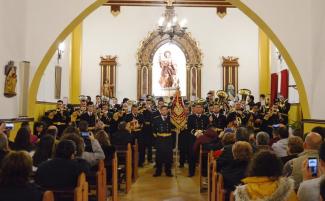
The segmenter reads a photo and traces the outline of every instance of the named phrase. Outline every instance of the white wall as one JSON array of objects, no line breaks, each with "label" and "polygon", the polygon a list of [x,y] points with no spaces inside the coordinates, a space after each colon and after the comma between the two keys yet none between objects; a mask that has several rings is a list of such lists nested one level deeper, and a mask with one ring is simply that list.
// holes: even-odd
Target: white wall
[{"label": "white wall", "polygon": [[[83,23],[83,43],[82,94],[94,96],[99,94],[100,82],[100,68],[98,64],[102,55],[118,55],[117,80],[117,95],[120,100],[124,97],[136,98],[136,86],[137,82],[136,67],[136,53],[141,41],[147,36],[147,33],[155,29],[156,24],[163,11],[163,8],[145,7],[123,7],[119,16],[113,17],[106,7],[102,7],[89,16]],[[180,18],[188,18],[188,30],[199,43],[199,47],[203,53],[202,86],[202,96],[204,97],[209,90],[215,90],[222,89],[222,56],[234,56],[239,57],[239,88],[250,88],[254,94],[258,96],[258,28],[251,20],[238,10],[233,9],[229,10],[228,14],[224,19],[220,19],[215,13],[215,9],[207,8],[177,8],[176,12]]]},{"label": "white wall", "polygon": [[[19,83],[19,62],[24,60],[24,46],[25,38],[24,34],[26,26],[26,22],[24,17],[26,13],[23,7],[25,6],[25,1],[17,0],[12,0],[8,1],[0,1],[0,61],[0,118],[13,118],[18,116],[18,104],[20,92]],[[10,60],[14,60],[16,67],[17,65],[18,81],[16,87],[17,96],[10,98],[3,97],[5,80],[4,67]],[[7,12],[12,10],[12,13]]]},{"label": "white wall", "polygon": [[[324,31],[324,18],[323,9],[325,6],[325,0],[314,0],[310,1],[300,0],[265,0],[261,1],[251,0],[241,0],[246,4],[264,20],[278,37],[287,49],[297,66],[304,83],[306,89],[311,110],[311,118],[320,118],[325,119],[325,106],[323,102],[325,95],[323,88],[325,86],[324,71],[325,67],[323,53],[325,52]],[[58,0],[54,1],[50,0],[30,0],[26,1],[16,0],[1,1],[0,5],[1,15],[1,27],[0,31],[1,35],[0,57],[2,66],[11,58],[16,58],[17,62],[22,59],[31,61],[33,69],[31,76],[33,78],[33,73],[55,38],[78,14],[95,0]],[[17,112],[16,105],[14,99],[7,100],[1,97],[0,112],[1,116],[16,116]],[[24,51],[27,56],[16,56],[20,51]],[[0,72],[0,82],[3,83],[3,76]],[[16,42],[22,39],[22,43]],[[25,25],[26,29],[21,29]],[[3,46],[4,42],[8,45]]]},{"label": "white wall", "polygon": [[[58,65],[57,58],[57,53],[58,55],[57,51],[52,58],[48,66],[43,75],[38,92],[37,97],[37,101],[54,102],[56,102],[58,99],[55,99],[55,66]],[[65,49],[61,59],[60,62],[59,67],[60,65],[62,69],[61,80],[61,97],[60,99],[63,99],[63,97],[69,97],[69,93],[70,63],[71,35],[69,35],[63,43],[65,44]]]}]

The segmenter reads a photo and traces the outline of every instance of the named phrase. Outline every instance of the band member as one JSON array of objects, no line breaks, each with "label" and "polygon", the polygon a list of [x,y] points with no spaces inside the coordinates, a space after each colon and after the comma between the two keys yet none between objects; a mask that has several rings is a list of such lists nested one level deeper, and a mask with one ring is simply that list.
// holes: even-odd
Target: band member
[{"label": "band member", "polygon": [[100,120],[103,122],[104,126],[104,130],[109,133],[111,133],[109,129],[110,125],[111,125],[112,119],[113,114],[109,111],[109,105],[107,104],[102,104],[102,108],[99,116]]},{"label": "band member", "polygon": [[204,110],[202,104],[198,103],[196,103],[193,109],[194,114],[189,115],[187,121],[188,125],[188,129],[190,133],[187,140],[186,139],[186,144],[188,145],[187,149],[189,158],[188,157],[189,163],[189,177],[193,177],[195,174],[196,157],[193,148],[194,144],[196,140],[196,133],[201,131],[203,132],[207,129],[209,122],[209,120],[207,116],[203,114]]},{"label": "band member", "polygon": [[100,95],[96,95],[96,99],[95,106],[96,108],[100,108],[102,103],[101,96]]},{"label": "band member", "polygon": [[285,99],[284,96],[280,95],[279,98],[278,107],[279,105],[279,112],[280,112],[283,119],[283,124],[288,124],[288,114],[290,110],[290,106],[291,106],[289,102],[288,103],[288,99]]},{"label": "band member", "polygon": [[91,101],[87,103],[87,112],[86,112],[82,114],[81,113],[80,120],[83,120],[87,122],[90,129],[94,127],[95,127],[96,121],[96,117],[94,107],[93,101],[92,103]]},{"label": "band member", "polygon": [[224,115],[220,112],[221,110],[220,106],[218,104],[214,104],[213,106],[212,113],[209,117],[210,124],[218,130],[216,131],[223,131],[226,126],[226,116]]},{"label": "band member", "polygon": [[262,120],[263,122],[263,117],[259,112],[259,108],[257,104],[255,104],[252,108],[249,114],[247,125],[247,127],[250,127],[254,129],[255,133],[260,131],[261,130]]},{"label": "band member", "polygon": [[161,115],[154,118],[153,123],[153,128],[156,138],[156,170],[154,175],[152,176],[156,177],[161,176],[162,170],[163,164],[166,176],[171,177],[173,176],[171,170],[173,159],[173,131],[174,127],[170,120],[170,118],[168,115],[168,110],[167,106],[161,106],[160,109],[160,113]]},{"label": "band member", "polygon": [[[183,168],[185,163],[188,159],[188,156],[186,140],[188,138],[189,134],[189,132],[187,126],[187,122],[186,124],[182,130],[180,132],[178,136],[179,136],[178,140],[179,150],[180,155],[179,160],[180,165],[178,166],[181,168]],[[186,116],[190,115],[190,109],[188,105],[185,105],[184,110],[184,115]]]},{"label": "band member", "polygon": [[66,127],[66,126],[69,121],[69,115],[66,109],[65,108],[62,100],[58,100],[57,102],[56,109],[56,113],[53,120],[54,121],[53,124],[57,126],[58,130],[59,138],[61,134]]},{"label": "band member", "polygon": [[262,127],[263,131],[267,132],[271,137],[272,135],[272,126],[276,124],[279,124],[280,122],[281,117],[279,111],[277,103],[276,105],[275,103],[272,107],[264,117]]},{"label": "band member", "polygon": [[145,107],[142,113],[143,115],[144,121],[143,130],[144,140],[145,150],[147,150],[147,158],[148,162],[152,163],[152,148],[154,140],[152,125],[153,111],[152,108],[152,101],[151,99],[147,99],[144,107]]},{"label": "band member", "polygon": [[138,141],[139,153],[139,167],[143,167],[143,166],[145,159],[145,153],[144,136],[142,130],[143,124],[144,122],[143,115],[138,113],[138,106],[136,105],[132,105],[131,108],[131,112],[126,115],[125,115],[124,119],[129,125],[130,130],[135,139],[139,140]]},{"label": "band member", "polygon": [[118,106],[117,109],[117,110],[113,115],[112,121],[111,122],[110,129],[111,133],[113,133],[117,131],[119,123],[122,121],[124,121],[125,117],[128,112],[128,107],[127,103],[123,103],[125,104],[122,104],[122,106]]},{"label": "band member", "polygon": [[247,120],[247,114],[244,110],[242,104],[243,103],[237,102],[235,104],[235,111],[237,118],[237,122],[238,126],[245,126],[247,122],[248,118]]}]

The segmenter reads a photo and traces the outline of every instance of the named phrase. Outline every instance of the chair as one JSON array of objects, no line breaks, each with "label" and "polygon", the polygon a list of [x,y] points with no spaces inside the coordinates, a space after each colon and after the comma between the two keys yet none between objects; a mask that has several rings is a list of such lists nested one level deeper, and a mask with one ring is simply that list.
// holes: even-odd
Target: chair
[{"label": "chair", "polygon": [[231,192],[229,197],[229,201],[235,201],[235,199],[234,192]]},{"label": "chair", "polygon": [[224,201],[225,198],[224,193],[224,182],[222,174],[218,173],[217,172],[217,177],[216,192],[216,197],[217,199],[215,200],[220,201]]},{"label": "chair", "polygon": [[112,197],[112,201],[118,201],[118,161],[117,154],[115,153],[113,158],[112,161],[112,179],[111,183],[112,187],[111,186],[112,194],[111,192]]},{"label": "chair", "polygon": [[[205,150],[203,150],[203,146],[201,145],[200,145],[199,162],[199,179],[200,193],[204,192],[206,190],[206,186],[203,185],[203,176],[202,172],[205,171],[206,173],[206,171],[210,172],[207,170],[209,166],[208,157],[209,151]],[[207,176],[209,176],[208,174]]]},{"label": "chair", "polygon": [[212,185],[213,169],[217,169],[212,165],[216,165],[216,163],[214,163],[213,151],[210,151],[208,155],[208,201],[211,201]]}]

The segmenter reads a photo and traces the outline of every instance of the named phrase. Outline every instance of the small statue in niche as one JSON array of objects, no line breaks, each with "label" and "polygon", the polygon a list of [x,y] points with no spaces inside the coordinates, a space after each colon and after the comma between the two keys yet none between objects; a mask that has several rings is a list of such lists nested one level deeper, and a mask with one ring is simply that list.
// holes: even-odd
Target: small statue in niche
[{"label": "small statue in niche", "polygon": [[113,85],[108,82],[110,81],[106,80],[105,80],[103,84],[103,96],[108,97],[113,97]]},{"label": "small statue in niche", "polygon": [[4,92],[4,96],[9,97],[11,97],[16,96],[16,92],[17,76],[17,72],[16,74],[17,67],[15,66],[13,61],[9,61],[9,62],[5,67],[5,77],[6,75],[5,81]]}]

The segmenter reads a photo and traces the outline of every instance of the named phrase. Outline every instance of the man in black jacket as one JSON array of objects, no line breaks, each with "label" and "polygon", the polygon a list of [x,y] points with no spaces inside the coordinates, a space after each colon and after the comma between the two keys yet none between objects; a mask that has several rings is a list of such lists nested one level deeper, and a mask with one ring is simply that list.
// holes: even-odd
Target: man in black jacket
[{"label": "man in black jacket", "polygon": [[193,114],[189,115],[188,118],[187,122],[189,134],[186,141],[188,154],[189,172],[189,177],[193,177],[195,175],[196,157],[194,151],[194,144],[196,140],[196,138],[195,133],[199,130],[204,131],[208,128],[209,120],[207,116],[203,114],[204,110],[202,104],[198,103],[197,102],[194,106],[193,110]]},{"label": "man in black jacket", "polygon": [[54,159],[46,161],[40,164],[36,173],[35,182],[43,188],[46,189],[71,189],[75,188],[77,184],[78,176],[83,172],[82,168],[78,164],[78,162],[74,160],[76,152],[76,145],[73,141],[69,140],[62,140],[57,146],[56,153]]},{"label": "man in black jacket", "polygon": [[95,127],[96,121],[96,117],[94,109],[94,105],[93,102],[88,102],[87,105],[87,112],[83,113],[80,117],[80,120],[83,120],[88,122],[88,126],[91,127]]}]

